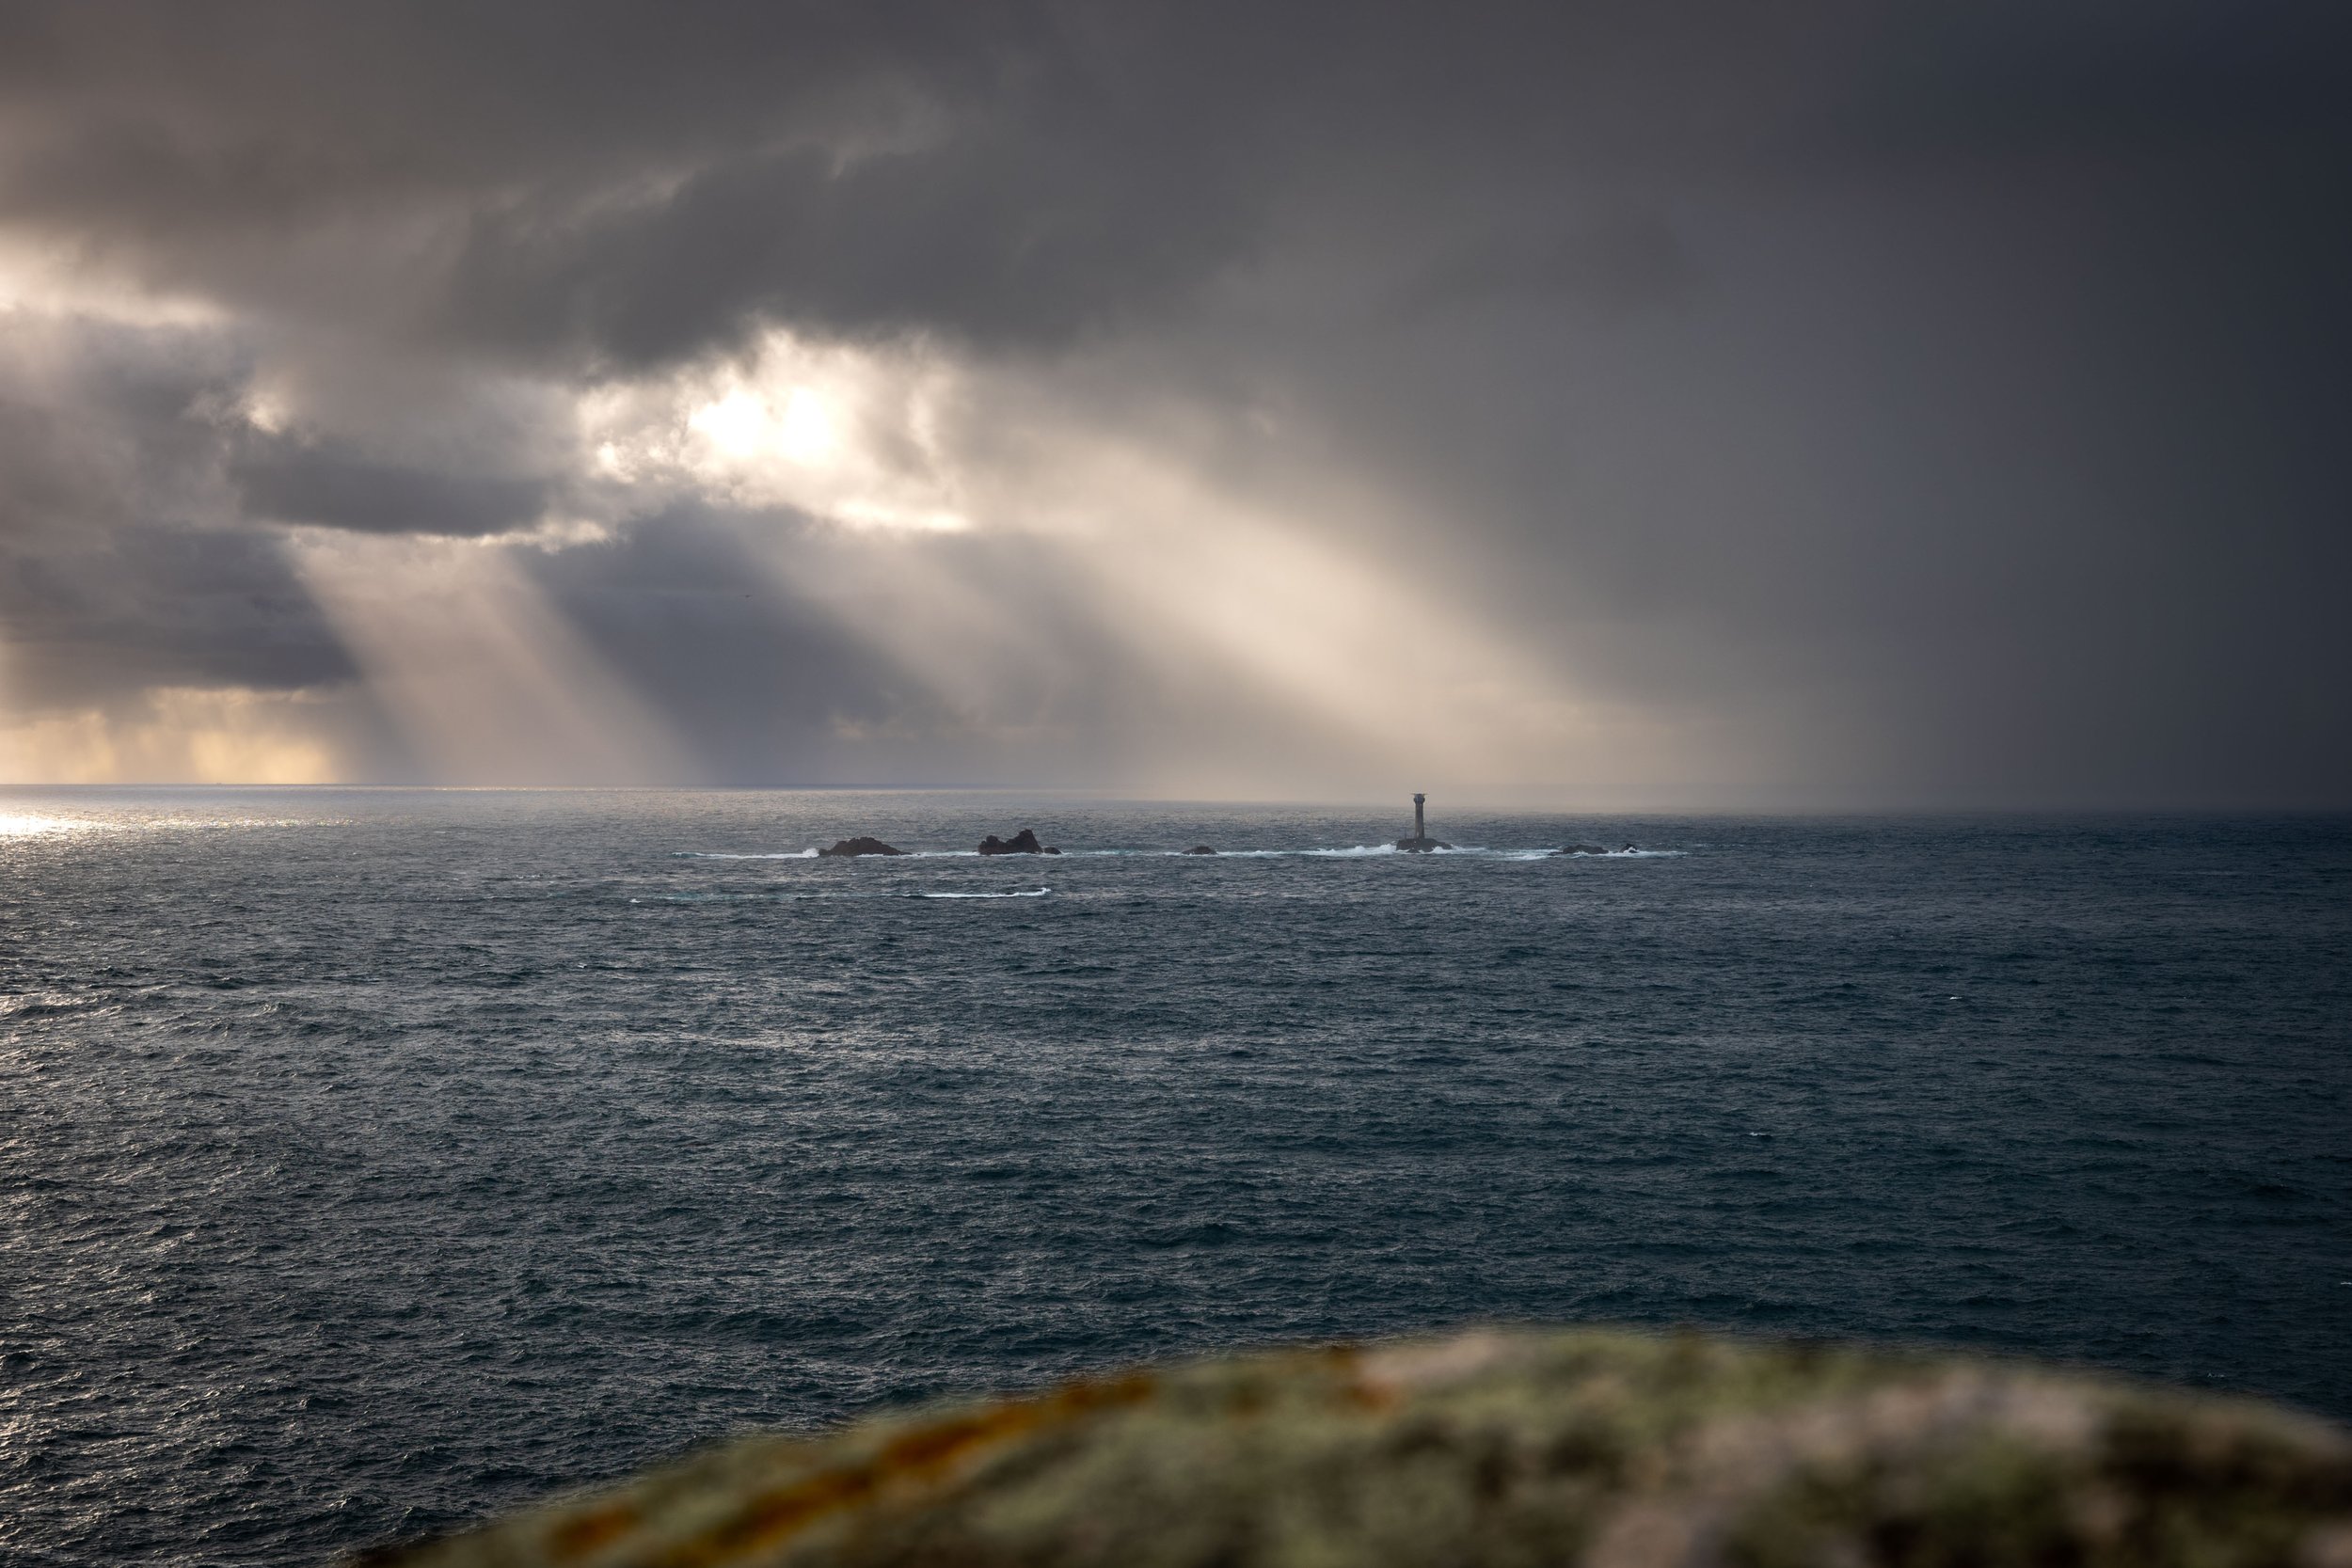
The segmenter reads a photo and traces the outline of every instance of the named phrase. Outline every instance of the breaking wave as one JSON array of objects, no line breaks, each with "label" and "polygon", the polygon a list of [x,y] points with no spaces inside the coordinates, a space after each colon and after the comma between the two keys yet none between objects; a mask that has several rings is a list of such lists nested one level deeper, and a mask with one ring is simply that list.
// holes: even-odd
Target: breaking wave
[{"label": "breaking wave", "polygon": [[800,851],[754,853],[743,852],[674,851],[674,858],[733,861],[764,861],[818,859],[819,851],[813,847]]},{"label": "breaking wave", "polygon": [[1051,894],[1051,887],[1041,887],[1037,889],[1006,892],[974,891],[917,891],[901,895],[907,897],[930,899],[986,899],[1043,897]]},{"label": "breaking wave", "polygon": [[1674,849],[1645,849],[1629,847],[1625,848],[1595,852],[1582,850],[1566,850],[1558,852],[1563,858],[1584,859],[1623,859],[1682,858],[1688,851]]}]

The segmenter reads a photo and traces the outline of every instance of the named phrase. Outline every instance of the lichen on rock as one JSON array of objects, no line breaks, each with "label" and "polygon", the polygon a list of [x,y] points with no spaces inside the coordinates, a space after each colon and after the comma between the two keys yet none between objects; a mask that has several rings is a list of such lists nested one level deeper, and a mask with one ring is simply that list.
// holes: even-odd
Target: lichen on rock
[{"label": "lichen on rock", "polygon": [[862,1422],[818,1438],[755,1437],[470,1533],[370,1559],[408,1568],[642,1568],[741,1564],[1004,1568],[1315,1568],[1581,1563],[1593,1568],[1940,1568],[2079,1564],[2086,1568],[2352,1568],[2352,1441],[2330,1425],[2275,1407],[2016,1364],[1833,1345],[1605,1331],[1513,1331],[1354,1348],[1265,1353],[1084,1380],[1032,1397],[937,1406]]}]

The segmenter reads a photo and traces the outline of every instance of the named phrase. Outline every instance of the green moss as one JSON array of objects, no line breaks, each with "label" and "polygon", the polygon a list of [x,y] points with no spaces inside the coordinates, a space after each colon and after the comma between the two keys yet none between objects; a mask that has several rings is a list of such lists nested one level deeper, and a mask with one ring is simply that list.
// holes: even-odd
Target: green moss
[{"label": "green moss", "polygon": [[1166,1568],[1591,1564],[1596,1568],[2039,1565],[2321,1568],[2352,1528],[2352,1449],[2334,1429],[2274,1409],[2018,1367],[1834,1346],[1586,1331],[1486,1335],[1348,1350],[1248,1355],[1083,1383],[1027,1399],[944,1406],[853,1426],[816,1441],[756,1438],[688,1460],[623,1486],[386,1559],[421,1568],[515,1565],[787,1564]]}]

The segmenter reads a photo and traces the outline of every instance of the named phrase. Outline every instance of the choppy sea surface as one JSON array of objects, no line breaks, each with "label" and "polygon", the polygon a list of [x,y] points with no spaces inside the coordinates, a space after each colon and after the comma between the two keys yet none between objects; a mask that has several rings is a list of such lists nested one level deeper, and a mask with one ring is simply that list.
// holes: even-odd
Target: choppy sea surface
[{"label": "choppy sea surface", "polygon": [[[1608,1320],[1981,1345],[2352,1410],[2352,818],[1632,819],[1434,815],[1430,831],[1477,852],[1420,857],[1376,851],[1408,826],[1405,812],[1134,805],[1014,795],[16,790],[0,797],[0,1557],[25,1563],[293,1563],[438,1530],[755,1424],[807,1428],[882,1403],[1210,1347],[1390,1333],[1482,1319]],[[939,855],[850,862],[803,852],[865,832]],[[979,860],[977,839],[1030,825],[1064,855]],[[1620,853],[1539,858],[1576,840]]]}]

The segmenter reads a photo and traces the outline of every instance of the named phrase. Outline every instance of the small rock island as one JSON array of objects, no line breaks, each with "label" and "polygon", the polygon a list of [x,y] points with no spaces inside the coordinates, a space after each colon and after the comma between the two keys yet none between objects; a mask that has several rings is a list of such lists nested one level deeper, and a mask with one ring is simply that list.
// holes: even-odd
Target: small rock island
[{"label": "small rock island", "polygon": [[1012,854],[1036,854],[1057,855],[1061,852],[1056,847],[1042,846],[1032,829],[1024,827],[1009,842],[993,833],[989,835],[979,844],[977,851],[982,856]]},{"label": "small rock island", "polygon": [[831,847],[818,850],[818,855],[826,857],[896,856],[904,855],[905,851],[871,836],[858,836],[838,841]]},{"label": "small rock island", "polygon": [[1399,850],[1417,853],[1425,853],[1454,847],[1449,844],[1427,836],[1423,816],[1426,795],[1417,791],[1413,796],[1415,817],[1414,832],[1411,836],[1396,841],[1394,847]]}]

